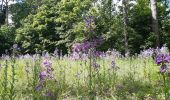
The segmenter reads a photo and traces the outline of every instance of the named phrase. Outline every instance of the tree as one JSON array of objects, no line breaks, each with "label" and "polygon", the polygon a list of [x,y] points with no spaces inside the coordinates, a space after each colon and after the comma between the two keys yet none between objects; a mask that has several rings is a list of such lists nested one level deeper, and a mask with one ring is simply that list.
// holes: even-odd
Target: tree
[{"label": "tree", "polygon": [[152,27],[154,34],[155,32],[156,38],[156,46],[159,47],[160,47],[160,37],[159,28],[157,14],[157,1],[155,0],[150,0],[151,9],[152,17]]},{"label": "tree", "polygon": [[14,2],[16,0],[2,0],[1,3],[1,11],[0,9],[1,12],[0,13],[4,11],[5,9],[5,24],[8,25],[9,23],[8,18],[9,20],[9,2]]},{"label": "tree", "polygon": [[0,26],[4,24],[5,22],[5,20],[6,16],[5,18],[6,13],[5,15],[6,11],[4,8],[1,12],[0,10]]},{"label": "tree", "polygon": [[16,41],[18,42],[22,49],[22,52],[25,53],[35,53],[36,51],[40,51],[40,52],[44,51],[48,51],[51,52],[55,49],[57,42],[59,39],[59,37],[55,30],[56,24],[54,21],[55,17],[59,16],[58,15],[54,10],[54,5],[57,5],[57,2],[48,1],[41,6],[37,9],[37,13],[35,14],[30,13],[23,21],[23,22],[20,28],[17,29]]},{"label": "tree", "polygon": [[[22,49],[24,53],[35,53],[36,50],[41,51],[48,51],[52,52],[55,48],[62,49],[66,54],[69,47],[76,42],[80,42],[86,38],[85,34],[86,32],[84,21],[86,16],[94,16],[94,32],[95,36],[102,37],[103,41],[100,47],[96,49],[103,51],[114,48],[124,53],[128,54],[128,52],[132,53],[139,53],[141,48],[154,47],[156,37],[160,37],[156,33],[151,31],[152,20],[151,11],[149,5],[150,1],[146,0],[122,0],[124,1],[117,0],[117,2],[110,0],[49,0],[19,0],[22,1],[15,4],[9,6],[9,13],[12,14],[13,24],[17,30],[17,35],[16,39],[19,44],[23,49]],[[161,36],[160,44],[164,44],[165,43],[170,44],[169,39],[170,35],[168,33],[170,32],[169,27],[170,26],[169,13],[165,0],[158,0],[157,3],[157,9],[160,9],[157,12],[157,17],[159,25],[159,29],[158,31]],[[5,20],[1,16],[0,22],[4,23]],[[6,8],[2,16],[6,17],[5,16]],[[130,1],[137,1],[134,3]],[[123,2],[122,6],[120,2]],[[5,9],[5,5],[3,2],[4,7]]]},{"label": "tree", "polygon": [[20,44],[23,49],[23,53],[35,53],[36,50],[41,51],[39,52],[46,51],[52,52],[54,51],[56,47],[61,50],[65,53],[67,53],[67,50],[71,45],[74,41],[77,35],[77,34],[74,30],[75,27],[77,23],[83,20],[83,14],[88,10],[91,5],[91,1],[90,0],[86,0],[82,2],[81,0],[67,1],[64,0],[60,1],[50,1],[46,0],[42,5],[38,7],[37,11],[33,13],[30,13],[24,20],[20,28],[17,29],[17,34],[16,41]]},{"label": "tree", "polygon": [[127,32],[128,24],[128,9],[127,4],[128,6],[128,0],[122,0],[123,8],[123,18],[124,26],[124,30],[123,28],[124,32],[123,30],[124,35],[125,49],[125,55],[128,56],[129,54],[128,40],[128,30]]},{"label": "tree", "polygon": [[0,27],[0,45],[1,49],[0,50],[0,54],[6,53],[5,52],[7,49],[9,51],[13,44],[14,42],[15,36],[14,32],[15,34],[15,30],[12,28],[5,25],[4,25]]},{"label": "tree", "polygon": [[17,2],[17,3],[10,5],[9,10],[10,10],[10,14],[12,14],[12,18],[13,24],[15,27],[16,28],[22,27],[21,26],[21,22],[30,14],[32,10],[30,6],[27,2]]}]

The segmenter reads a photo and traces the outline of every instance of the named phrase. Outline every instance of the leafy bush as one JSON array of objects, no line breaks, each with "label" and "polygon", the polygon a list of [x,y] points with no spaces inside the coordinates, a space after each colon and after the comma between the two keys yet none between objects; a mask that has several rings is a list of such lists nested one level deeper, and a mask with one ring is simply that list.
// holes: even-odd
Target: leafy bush
[{"label": "leafy bush", "polygon": [[0,54],[5,53],[5,50],[10,50],[10,49],[14,42],[15,36],[15,32],[13,28],[11,27],[9,27],[5,25],[4,25],[0,27],[0,38],[1,36],[0,41],[0,46],[1,50],[0,48]]}]

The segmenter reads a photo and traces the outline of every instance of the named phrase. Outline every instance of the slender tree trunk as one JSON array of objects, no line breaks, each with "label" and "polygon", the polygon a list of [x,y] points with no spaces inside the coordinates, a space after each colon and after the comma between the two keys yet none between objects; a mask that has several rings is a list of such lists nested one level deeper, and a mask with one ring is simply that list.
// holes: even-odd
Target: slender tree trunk
[{"label": "slender tree trunk", "polygon": [[125,50],[125,56],[128,56],[129,54],[128,40],[128,30],[127,32],[128,24],[128,10],[127,6],[128,0],[122,0],[123,8],[123,14],[124,28],[124,36]]},{"label": "slender tree trunk", "polygon": [[[109,26],[109,31],[111,34],[112,30],[111,28],[112,24],[112,14],[113,10],[112,12],[113,5],[113,1],[112,0],[108,0],[107,2],[108,8],[109,18],[110,22],[108,22]],[[110,48],[112,48],[112,44],[113,45],[111,40],[110,43]]]},{"label": "slender tree trunk", "polygon": [[160,39],[159,28],[157,14],[157,1],[155,0],[150,0],[151,7],[152,19],[152,29],[156,36],[156,47],[160,47]]},{"label": "slender tree trunk", "polygon": [[2,0],[1,3],[1,13],[3,10],[3,6],[4,0]]},{"label": "slender tree trunk", "polygon": [[8,9],[8,0],[6,0],[5,5],[6,13],[6,17],[5,22],[7,26],[8,24],[8,14],[9,16]]}]

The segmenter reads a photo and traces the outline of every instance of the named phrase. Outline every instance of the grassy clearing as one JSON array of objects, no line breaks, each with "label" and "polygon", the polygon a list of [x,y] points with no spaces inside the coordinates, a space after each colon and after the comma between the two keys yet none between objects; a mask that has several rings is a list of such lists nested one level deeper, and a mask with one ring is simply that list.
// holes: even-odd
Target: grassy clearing
[{"label": "grassy clearing", "polygon": [[[74,99],[72,100],[79,99],[94,99],[101,100],[105,99],[112,100],[147,100],[149,99],[164,100],[164,96],[162,88],[163,84],[162,80],[162,76],[158,73],[159,69],[152,58],[141,58],[137,57],[123,58],[118,58],[114,59],[117,67],[113,68],[111,66],[112,59],[108,57],[96,59],[96,63],[101,66],[96,69],[92,67],[91,80],[91,84],[89,84],[89,60],[72,60],[68,58],[59,59],[51,56],[50,60],[52,63],[52,68],[55,70],[52,72],[54,79],[47,79],[41,90],[36,90],[35,88],[39,81],[39,74],[41,70],[42,63],[44,58],[40,56],[40,59],[30,58],[15,58],[16,62],[14,64],[11,59],[5,60],[0,60],[1,65],[0,76],[1,80],[0,81],[0,88],[1,99],[6,99],[6,100],[10,99],[10,95],[16,100],[31,100],[35,99],[42,100],[49,100],[68,99],[66,100]],[[12,69],[11,65],[14,65],[16,75],[15,76],[14,88],[15,89],[11,90],[12,76],[13,78]],[[44,94],[48,92],[52,94],[49,96]],[[7,69],[7,75],[5,73]],[[11,94],[13,90],[14,94]],[[3,77],[7,76],[6,79]]]}]

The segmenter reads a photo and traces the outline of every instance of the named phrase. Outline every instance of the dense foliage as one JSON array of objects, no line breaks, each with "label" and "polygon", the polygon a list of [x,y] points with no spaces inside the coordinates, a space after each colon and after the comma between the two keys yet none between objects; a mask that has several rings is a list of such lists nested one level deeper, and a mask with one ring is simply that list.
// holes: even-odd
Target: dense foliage
[{"label": "dense foliage", "polygon": [[[9,14],[11,14],[13,22],[12,25],[8,25],[9,29],[13,28],[12,33],[14,34],[7,38],[13,38],[4,40],[3,35],[0,40],[1,43],[7,41],[6,43],[18,43],[22,53],[32,53],[45,51],[52,52],[57,48],[63,51],[63,53],[70,53],[71,47],[74,43],[81,43],[86,37],[87,30],[85,26],[85,18],[88,16],[93,16],[94,20],[93,26],[93,33],[98,37],[102,37],[103,41],[101,45],[97,49],[104,51],[114,48],[122,52],[123,53],[125,51],[124,40],[123,14],[121,1],[103,0],[98,1],[98,0],[93,1],[89,0],[83,0],[85,1],[77,0],[43,0],[16,0],[16,4],[9,5]],[[128,36],[127,38],[128,42],[128,46],[131,54],[138,53],[142,49],[151,47],[155,47],[155,41],[156,37],[152,30],[152,19],[150,7],[150,2],[147,0],[129,0],[127,6],[128,25],[127,30]],[[157,0],[158,13],[159,29],[161,40],[161,45],[165,44],[169,47],[170,41],[169,43],[170,34],[169,36],[170,28],[169,30],[170,23],[169,14],[168,1],[164,0]],[[0,14],[1,17],[0,22],[1,27],[3,28],[2,25],[5,24],[6,9],[4,6]],[[2,46],[1,54],[5,52],[3,51],[10,48],[8,44],[8,46]],[[1,34],[6,34],[6,31],[1,31]],[[7,33],[11,35],[11,32]]]},{"label": "dense foliage", "polygon": [[0,48],[0,53],[4,53],[3,54],[8,52],[11,51],[11,48],[14,42],[15,38],[15,32],[14,28],[6,26],[7,25],[4,25],[0,27],[0,44],[1,50]]}]

